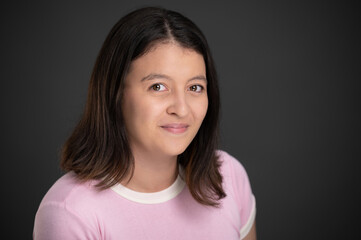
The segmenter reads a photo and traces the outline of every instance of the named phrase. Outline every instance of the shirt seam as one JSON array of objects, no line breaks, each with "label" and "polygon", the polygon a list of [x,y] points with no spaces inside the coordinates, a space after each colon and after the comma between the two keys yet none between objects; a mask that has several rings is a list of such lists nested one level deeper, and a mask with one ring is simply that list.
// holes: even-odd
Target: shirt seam
[{"label": "shirt seam", "polygon": [[70,214],[76,218],[80,223],[82,225],[93,234],[96,236],[98,236],[98,233],[97,235],[95,230],[94,232],[94,229],[84,222],[80,216],[73,210],[67,205],[65,201],[63,202],[58,202],[53,201],[45,203],[39,208],[39,211],[45,207],[49,206],[50,207],[54,207],[62,209]]}]

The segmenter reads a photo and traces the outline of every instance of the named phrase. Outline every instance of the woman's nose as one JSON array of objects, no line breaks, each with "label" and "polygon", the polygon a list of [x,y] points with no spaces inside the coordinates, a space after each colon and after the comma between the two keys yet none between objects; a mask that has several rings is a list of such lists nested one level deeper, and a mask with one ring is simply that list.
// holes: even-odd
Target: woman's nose
[{"label": "woman's nose", "polygon": [[185,93],[180,92],[176,92],[171,95],[169,101],[169,105],[167,109],[167,113],[172,115],[176,115],[181,118],[187,116],[190,110],[186,97]]}]

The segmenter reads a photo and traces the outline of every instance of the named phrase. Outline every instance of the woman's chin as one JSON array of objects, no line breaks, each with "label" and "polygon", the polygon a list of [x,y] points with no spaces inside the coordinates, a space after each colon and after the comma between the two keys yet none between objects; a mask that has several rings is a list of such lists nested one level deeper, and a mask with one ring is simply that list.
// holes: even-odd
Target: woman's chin
[{"label": "woman's chin", "polygon": [[186,146],[180,146],[164,147],[165,151],[163,151],[163,154],[167,156],[172,157],[177,156],[183,153],[186,149],[188,145]]}]

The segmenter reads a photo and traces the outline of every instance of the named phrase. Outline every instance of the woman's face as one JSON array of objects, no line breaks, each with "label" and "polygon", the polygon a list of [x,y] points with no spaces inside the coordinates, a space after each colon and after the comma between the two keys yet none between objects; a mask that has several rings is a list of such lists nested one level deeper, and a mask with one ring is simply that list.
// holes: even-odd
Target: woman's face
[{"label": "woman's face", "polygon": [[167,156],[175,156],[181,154],[191,142],[199,129],[207,111],[208,105],[206,71],[203,56],[193,50],[184,48],[175,43],[159,43],[152,48],[149,52],[132,62],[129,73],[126,78],[122,106],[122,111],[132,151],[144,154],[159,154]]}]

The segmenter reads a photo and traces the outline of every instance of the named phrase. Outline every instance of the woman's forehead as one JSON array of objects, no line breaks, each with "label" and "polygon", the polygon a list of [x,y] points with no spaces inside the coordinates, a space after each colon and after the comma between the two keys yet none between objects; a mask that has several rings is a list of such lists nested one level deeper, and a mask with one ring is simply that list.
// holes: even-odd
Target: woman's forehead
[{"label": "woman's forehead", "polygon": [[130,68],[127,74],[140,74],[144,75],[155,74],[171,75],[175,74],[188,75],[205,75],[206,72],[204,59],[202,55],[195,51],[195,50],[183,47],[177,43],[170,42],[166,43],[159,43],[153,46],[152,49],[145,54],[131,62]]}]

